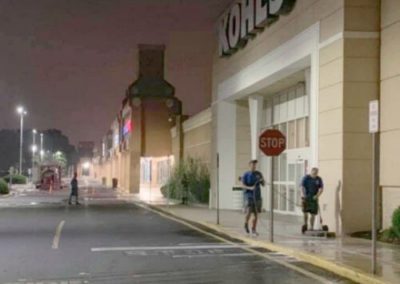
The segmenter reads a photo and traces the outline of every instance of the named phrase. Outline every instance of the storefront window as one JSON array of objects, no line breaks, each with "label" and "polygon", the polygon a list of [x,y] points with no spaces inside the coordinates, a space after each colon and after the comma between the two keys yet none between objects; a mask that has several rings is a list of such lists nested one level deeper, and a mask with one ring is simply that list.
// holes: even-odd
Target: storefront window
[{"label": "storefront window", "polygon": [[288,149],[292,149],[296,148],[296,125],[295,121],[292,121],[288,122],[288,128],[287,143],[287,147]]},{"label": "storefront window", "polygon": [[306,136],[306,122],[305,118],[301,118],[303,119],[298,119],[296,122],[296,133],[297,139],[296,137],[297,143],[297,148],[302,148],[306,147],[306,140],[307,140],[305,136]]},{"label": "storefront window", "polygon": [[279,156],[280,170],[280,176],[279,180],[282,181],[286,181],[287,179],[287,157],[286,153],[284,153]]},{"label": "storefront window", "polygon": [[310,147],[309,110],[309,98],[305,91],[305,85],[301,83],[293,87],[279,93],[272,97],[265,105],[265,113],[267,117],[265,122],[266,127],[278,129],[287,137],[287,150],[278,157],[275,158],[273,166],[274,170],[274,183],[273,187],[275,195],[274,200],[274,208],[280,212],[296,213],[300,213],[301,196],[301,192],[299,188],[300,181],[305,173],[305,160],[300,159],[302,151],[308,151],[306,148]]},{"label": "storefront window", "polygon": [[296,207],[296,198],[295,191],[296,187],[293,185],[289,185],[288,188],[289,195],[288,198],[288,211],[293,212],[295,211]]},{"label": "storefront window", "polygon": [[278,210],[279,200],[279,185],[274,184],[273,188],[274,192],[274,209],[277,210]]},{"label": "storefront window", "polygon": [[273,163],[274,175],[274,181],[279,181],[279,159],[277,158],[275,158]]},{"label": "storefront window", "polygon": [[151,159],[142,158],[141,161],[141,183],[150,183],[151,181],[151,177],[152,163]]},{"label": "storefront window", "polygon": [[279,206],[279,210],[284,211],[288,210],[287,209],[287,189],[286,185],[280,185],[280,193],[279,200],[280,198]]}]

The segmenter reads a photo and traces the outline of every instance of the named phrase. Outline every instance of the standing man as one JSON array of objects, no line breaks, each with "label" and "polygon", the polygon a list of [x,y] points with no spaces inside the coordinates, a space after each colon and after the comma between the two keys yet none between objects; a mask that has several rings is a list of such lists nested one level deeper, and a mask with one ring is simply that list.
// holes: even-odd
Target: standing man
[{"label": "standing man", "polygon": [[76,205],[80,205],[80,203],[78,201],[78,186],[77,173],[75,172],[72,180],[71,181],[70,186],[71,184],[71,191],[69,199],[69,205],[71,205],[72,197],[73,196],[75,196]]},{"label": "standing man", "polygon": [[250,170],[245,173],[241,179],[242,180],[243,188],[245,191],[245,195],[247,203],[246,206],[246,212],[245,223],[244,227],[247,234],[251,233],[250,232],[249,227],[249,221],[252,214],[254,215],[252,222],[252,227],[251,231],[254,236],[258,236],[257,225],[258,213],[261,213],[262,206],[261,187],[265,184],[263,176],[260,172],[256,170],[257,164],[257,160],[253,160],[249,162]]},{"label": "standing man", "polygon": [[318,200],[319,196],[323,193],[323,183],[322,179],[318,176],[318,172],[319,172],[318,168],[312,168],[311,173],[303,177],[301,184],[302,196],[302,210],[304,214],[304,224],[302,228],[302,233],[308,230],[308,214],[311,214],[310,223],[310,230],[314,229],[315,216],[318,214],[319,208]]}]

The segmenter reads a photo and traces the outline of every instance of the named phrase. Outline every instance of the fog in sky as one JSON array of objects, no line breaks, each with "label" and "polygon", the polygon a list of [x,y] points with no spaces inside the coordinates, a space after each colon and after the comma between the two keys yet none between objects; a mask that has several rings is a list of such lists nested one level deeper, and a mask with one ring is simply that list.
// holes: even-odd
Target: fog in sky
[{"label": "fog in sky", "polygon": [[126,88],[137,77],[135,47],[141,43],[166,44],[166,79],[176,87],[176,95],[183,101],[185,114],[193,114],[209,106],[210,96],[212,54],[217,43],[216,30],[216,20],[231,0],[47,0],[0,0],[0,128],[16,128],[20,125],[15,110],[16,104],[24,104],[28,110],[27,127],[35,127],[39,129],[58,128],[68,135],[73,143],[84,140],[92,140],[98,142],[106,132],[120,107]]}]

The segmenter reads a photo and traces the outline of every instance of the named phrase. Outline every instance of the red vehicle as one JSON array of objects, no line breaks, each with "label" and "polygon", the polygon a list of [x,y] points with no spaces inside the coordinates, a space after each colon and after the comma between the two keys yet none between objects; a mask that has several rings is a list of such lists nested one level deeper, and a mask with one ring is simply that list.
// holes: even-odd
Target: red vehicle
[{"label": "red vehicle", "polygon": [[39,188],[43,190],[49,190],[47,191],[57,190],[61,189],[61,167],[58,165],[42,165],[40,168],[40,183]]}]

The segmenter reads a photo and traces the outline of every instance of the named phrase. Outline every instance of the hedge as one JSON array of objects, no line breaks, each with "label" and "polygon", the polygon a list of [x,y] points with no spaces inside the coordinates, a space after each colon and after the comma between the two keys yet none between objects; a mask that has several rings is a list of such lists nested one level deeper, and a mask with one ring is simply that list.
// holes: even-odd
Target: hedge
[{"label": "hedge", "polygon": [[[25,176],[21,175],[13,175],[12,178],[12,184],[26,184],[27,182],[27,178]],[[2,178],[8,183],[10,182],[10,175],[8,175]]]},{"label": "hedge", "polygon": [[397,238],[400,239],[400,207],[393,212],[392,219],[392,229]]},{"label": "hedge", "polygon": [[0,178],[0,195],[4,195],[9,193],[9,188],[7,182],[3,179]]},{"label": "hedge", "polygon": [[178,163],[180,164],[174,168],[170,177],[166,183],[161,189],[162,194],[166,197],[181,200],[185,197],[190,202],[209,203],[210,179],[209,172],[207,166],[199,159],[190,158],[190,157]]}]

